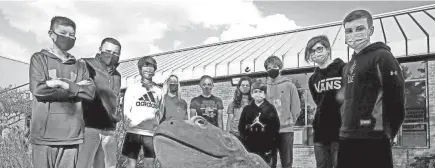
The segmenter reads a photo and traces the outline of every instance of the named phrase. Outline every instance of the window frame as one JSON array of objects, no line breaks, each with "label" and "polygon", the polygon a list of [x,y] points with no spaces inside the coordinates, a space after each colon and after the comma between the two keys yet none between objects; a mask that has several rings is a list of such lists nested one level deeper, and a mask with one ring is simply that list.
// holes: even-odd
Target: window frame
[{"label": "window frame", "polygon": [[[405,83],[407,82],[424,81],[426,86],[425,91],[425,97],[426,95],[425,104],[425,112],[427,120],[428,121],[422,122],[402,123],[402,125],[399,130],[397,137],[396,135],[397,140],[397,144],[396,144],[392,147],[395,149],[429,149],[431,145],[430,142],[430,124],[429,103],[429,97],[430,95],[428,87],[429,87],[428,72],[429,67],[428,66],[428,61],[429,60],[425,59],[424,60],[410,61],[402,62],[398,62],[401,64],[422,62],[420,63],[424,64],[425,72],[424,71],[425,76],[421,78],[411,79],[405,79]],[[419,125],[417,124],[422,124],[426,126],[427,131],[426,132],[426,146],[403,146],[403,125]]]}]

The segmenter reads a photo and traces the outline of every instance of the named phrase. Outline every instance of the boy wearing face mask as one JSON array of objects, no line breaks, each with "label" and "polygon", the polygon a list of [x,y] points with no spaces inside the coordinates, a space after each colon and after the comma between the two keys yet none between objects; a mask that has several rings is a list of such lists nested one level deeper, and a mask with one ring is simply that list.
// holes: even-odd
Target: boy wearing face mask
[{"label": "boy wearing face mask", "polygon": [[177,75],[170,75],[167,80],[166,79],[163,88],[164,97],[160,111],[162,114],[163,118],[161,122],[165,120],[186,120],[188,119],[187,106],[187,102],[181,98],[180,90],[180,86]]},{"label": "boy wearing face mask", "polygon": [[100,51],[95,58],[86,58],[82,59],[86,62],[91,77],[94,81],[96,86],[96,93],[94,101],[83,102],[84,117],[85,125],[85,136],[84,143],[80,145],[80,149],[78,161],[78,167],[89,168],[93,165],[94,168],[115,168],[117,162],[116,155],[117,147],[116,126],[117,122],[121,120],[121,114],[118,114],[118,99],[121,83],[121,74],[116,70],[121,50],[121,44],[115,38],[106,38],[101,41]]},{"label": "boy wearing face mask", "polygon": [[391,52],[389,47],[382,42],[370,43],[370,37],[374,32],[373,19],[370,13],[364,10],[356,10],[347,15],[343,22],[345,31],[346,43],[350,48],[354,49],[354,54],[344,69],[343,73],[344,95],[344,100],[341,113],[342,121],[340,132],[341,137],[339,150],[337,168],[359,167],[363,168],[393,168],[391,145],[400,128],[404,118],[405,109],[404,106],[404,80],[400,65]]},{"label": "boy wearing face mask", "polygon": [[[295,85],[288,79],[280,75],[280,72],[283,66],[282,61],[276,56],[271,56],[265,60],[264,66],[267,71],[269,77],[267,81],[267,93],[266,97],[275,107],[277,111],[279,117],[280,123],[280,133],[278,137],[277,146],[280,156],[282,168],[291,168],[293,159],[293,135],[294,137],[293,127],[301,111],[299,95],[298,91]],[[277,161],[275,156],[273,165],[276,166]]]},{"label": "boy wearing face mask", "polygon": [[153,145],[153,138],[154,132],[158,125],[158,121],[161,119],[159,111],[162,98],[162,89],[154,83],[152,79],[157,68],[157,63],[155,59],[149,56],[140,58],[137,64],[141,77],[141,82],[133,84],[126,89],[124,100],[124,114],[127,126],[126,133],[122,150],[122,154],[127,157],[127,168],[135,168],[141,147],[145,157],[145,167],[152,167],[153,160],[155,157],[155,153]]},{"label": "boy wearing face mask", "polygon": [[95,85],[90,77],[85,63],[80,61],[76,61],[75,57],[67,52],[74,46],[76,25],[71,19],[65,17],[57,16],[52,18],[49,32],[49,36],[53,42],[53,46],[49,49],[44,49],[39,52],[34,53],[31,58],[29,72],[30,90],[34,97],[32,107],[32,112],[30,132],[30,142],[32,145],[32,163],[34,167],[41,168],[54,168],[52,167],[72,168],[76,168],[79,144],[83,143],[84,135],[84,126],[82,104],[83,100],[91,101],[94,97],[95,91]]},{"label": "boy wearing face mask", "polygon": [[314,132],[314,151],[317,164],[317,168],[331,168],[336,167],[336,157],[338,150],[339,131],[341,124],[341,120],[340,111],[341,103],[335,99],[337,92],[341,89],[342,71],[346,64],[339,58],[332,60],[331,57],[331,48],[329,40],[326,35],[322,35],[311,38],[308,42],[305,51],[305,60],[308,62],[312,61],[318,65],[309,79],[308,84],[313,99],[317,106],[313,124],[312,124]]},{"label": "boy wearing face mask", "polygon": [[276,150],[276,145],[279,132],[280,122],[277,112],[274,106],[265,99],[267,90],[267,86],[260,81],[257,81],[252,84],[252,88],[251,92],[253,99],[249,104],[244,107],[241,114],[239,123],[238,128],[243,143],[246,148],[248,152],[254,153],[262,157],[270,166],[274,167],[272,164],[274,155]]}]

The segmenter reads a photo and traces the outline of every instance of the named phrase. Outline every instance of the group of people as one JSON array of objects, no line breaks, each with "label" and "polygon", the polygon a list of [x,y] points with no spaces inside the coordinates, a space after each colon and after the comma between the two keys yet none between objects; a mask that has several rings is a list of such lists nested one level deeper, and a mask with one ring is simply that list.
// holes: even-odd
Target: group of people
[{"label": "group of people", "polygon": [[[136,166],[139,153],[142,147],[146,164],[151,167],[155,154],[153,144],[153,133],[160,123],[169,120],[186,120],[193,116],[201,116],[217,127],[224,129],[223,114],[224,108],[222,99],[212,94],[214,83],[212,76],[203,75],[199,81],[202,94],[192,99],[189,108],[186,101],[181,98],[179,78],[171,74],[160,88],[152,79],[158,67],[155,58],[146,56],[139,59],[137,65],[142,81],[128,86],[122,100],[120,95],[121,74],[116,70],[121,53],[121,43],[113,38],[104,38],[95,57],[77,60],[68,51],[74,47],[76,24],[69,18],[58,16],[52,18],[48,35],[52,39],[53,45],[32,55],[30,63],[30,90],[35,98],[32,107],[30,138],[32,146],[32,162],[35,168],[104,168],[116,168],[117,138],[115,131],[117,123],[124,118],[126,125],[126,134],[123,140],[122,155],[127,157],[127,167],[131,168]],[[387,45],[381,42],[371,43],[370,38],[374,31],[372,15],[364,10],[355,10],[346,16],[343,23],[347,45],[355,51],[347,65],[339,58],[333,60],[329,38],[323,35],[313,37],[308,41],[305,51],[305,61],[316,63],[316,67],[308,82],[310,92],[317,107],[313,123],[316,161],[318,168],[353,168],[357,167],[384,168],[393,168],[391,142],[397,134],[404,117],[404,81],[400,67]],[[269,56],[263,64],[268,76],[266,81],[242,77],[237,84],[233,100],[227,107],[228,118],[225,129],[239,139],[248,151],[260,155],[272,168],[277,166],[278,152],[283,168],[291,168],[293,159],[293,127],[301,111],[299,95],[296,87],[291,80],[281,75],[283,64],[279,57]],[[123,110],[119,110],[121,100],[123,105]]]}]

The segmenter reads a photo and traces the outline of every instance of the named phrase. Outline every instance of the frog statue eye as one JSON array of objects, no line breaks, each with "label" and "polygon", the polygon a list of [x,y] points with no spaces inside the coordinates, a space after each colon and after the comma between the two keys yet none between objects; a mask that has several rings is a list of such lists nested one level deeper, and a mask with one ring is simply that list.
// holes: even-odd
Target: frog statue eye
[{"label": "frog statue eye", "polygon": [[194,124],[199,126],[202,127],[206,127],[208,123],[204,118],[199,117],[194,120]]}]

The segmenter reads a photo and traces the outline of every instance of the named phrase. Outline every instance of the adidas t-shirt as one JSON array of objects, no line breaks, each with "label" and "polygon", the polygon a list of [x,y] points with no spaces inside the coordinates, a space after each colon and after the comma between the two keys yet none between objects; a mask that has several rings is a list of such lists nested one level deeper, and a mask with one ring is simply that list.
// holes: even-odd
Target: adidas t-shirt
[{"label": "adidas t-shirt", "polygon": [[162,90],[157,86],[153,86],[149,91],[139,83],[136,84],[133,84],[127,88],[124,98],[124,113],[125,117],[131,121],[128,125],[127,132],[132,133],[149,136],[153,136],[155,129],[158,125],[156,117],[156,113],[158,112],[159,108],[162,98]]}]

